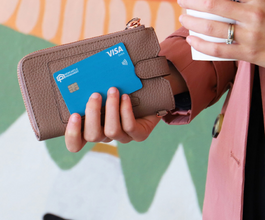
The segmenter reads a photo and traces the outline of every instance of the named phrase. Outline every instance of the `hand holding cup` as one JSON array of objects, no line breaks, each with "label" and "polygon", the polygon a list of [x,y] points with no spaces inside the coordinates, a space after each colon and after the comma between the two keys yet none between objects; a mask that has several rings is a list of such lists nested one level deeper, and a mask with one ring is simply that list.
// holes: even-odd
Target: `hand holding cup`
[{"label": "hand holding cup", "polygon": [[[186,9],[191,9],[197,11],[209,13],[236,21],[234,27],[234,34],[233,43],[231,44],[207,41],[196,36],[191,35],[187,37],[187,41],[192,47],[198,51],[211,56],[229,59],[243,60],[260,66],[265,67],[265,6],[264,1],[258,0],[246,0],[239,2],[228,0],[177,0],[180,6]],[[228,32],[230,27],[228,23],[219,21],[195,17],[188,14],[184,14],[180,16],[180,21],[184,27],[197,33],[213,37],[228,39]]]}]

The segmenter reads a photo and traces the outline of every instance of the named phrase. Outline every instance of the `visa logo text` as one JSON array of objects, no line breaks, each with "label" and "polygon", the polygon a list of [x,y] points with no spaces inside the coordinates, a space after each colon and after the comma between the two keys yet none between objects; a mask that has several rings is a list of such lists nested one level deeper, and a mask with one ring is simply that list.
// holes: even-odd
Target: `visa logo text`
[{"label": "visa logo text", "polygon": [[124,51],[123,50],[121,46],[120,46],[118,47],[117,47],[113,49],[109,50],[111,51],[106,52],[109,56],[110,57],[114,56],[115,55],[119,54],[119,56],[123,54],[124,53],[120,53]]}]

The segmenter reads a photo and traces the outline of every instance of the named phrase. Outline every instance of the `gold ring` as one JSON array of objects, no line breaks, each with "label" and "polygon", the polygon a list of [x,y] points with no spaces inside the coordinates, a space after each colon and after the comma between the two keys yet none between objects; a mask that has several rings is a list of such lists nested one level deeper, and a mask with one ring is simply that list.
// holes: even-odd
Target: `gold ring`
[{"label": "gold ring", "polygon": [[230,23],[228,29],[228,39],[226,40],[226,44],[232,44],[234,39],[234,24]]}]

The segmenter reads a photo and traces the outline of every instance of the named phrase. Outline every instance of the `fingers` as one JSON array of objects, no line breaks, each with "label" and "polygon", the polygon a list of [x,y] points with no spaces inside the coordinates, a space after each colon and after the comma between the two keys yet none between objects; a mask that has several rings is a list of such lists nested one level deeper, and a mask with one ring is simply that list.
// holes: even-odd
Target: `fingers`
[{"label": "fingers", "polygon": [[122,126],[123,130],[130,136],[137,141],[138,141],[137,132],[137,127],[136,122],[132,109],[130,98],[127,94],[123,94],[121,98],[121,104],[120,111]]},{"label": "fingers", "polygon": [[183,8],[196,10],[199,11],[206,12],[235,20],[240,21],[246,21],[247,19],[246,13],[247,15],[249,11],[249,5],[245,0],[244,3],[239,3],[234,1],[228,0],[221,0],[223,1],[217,0],[195,0],[197,1],[191,0],[178,0],[179,5]]},{"label": "fingers", "polygon": [[75,113],[70,116],[68,124],[66,129],[65,136],[65,141],[67,149],[71,152],[77,152],[81,150],[85,144],[87,142],[83,139],[81,129],[81,116]]},{"label": "fingers", "polygon": [[[229,24],[227,23],[216,21],[199,18],[187,15],[181,15],[179,19],[181,23],[184,27],[197,33],[200,33],[209,36],[220,38],[227,39],[228,36],[228,32]],[[234,33],[236,33],[236,35],[234,35],[234,40],[238,42],[241,42],[245,40],[245,35],[241,33],[245,30],[239,25],[235,25],[234,28]]]},{"label": "fingers", "polygon": [[205,41],[197,37],[192,36],[188,36],[186,40],[193,48],[201,52],[211,56],[223,58],[234,59],[243,60],[241,59],[245,58],[245,53],[238,53],[238,51],[244,51],[245,48],[244,47],[240,45],[234,44],[229,45],[221,43],[216,43]]},{"label": "fingers", "polygon": [[126,94],[124,94],[121,99],[121,105],[120,110],[122,125],[123,130],[134,140],[139,142],[145,140],[149,135],[160,119],[154,115],[145,117],[146,118],[138,119],[136,120],[133,113],[132,108],[131,102],[129,96]]},{"label": "fingers", "polygon": [[130,99],[128,95],[124,94],[121,99],[121,104],[118,88],[111,87],[108,92],[105,108],[105,121],[104,128],[101,124],[101,114],[102,98],[100,94],[96,93],[92,94],[87,104],[85,114],[84,133],[81,132],[81,118],[79,114],[74,114],[70,117],[65,134],[66,145],[69,151],[76,152],[82,149],[86,142],[108,142],[114,139],[122,143],[127,143],[133,140],[138,141],[142,141],[147,138],[160,119],[155,116],[156,115],[146,117],[139,119],[135,119]]},{"label": "fingers", "polygon": [[117,140],[122,143],[127,143],[131,141],[132,139],[123,129],[121,125],[120,110],[119,92],[117,88],[113,87],[109,89],[106,104],[106,113],[105,118],[104,133],[108,138]]},{"label": "fingers", "polygon": [[88,142],[95,142],[106,141],[106,135],[105,137],[103,128],[101,125],[101,114],[102,98],[100,94],[98,93],[93,93],[90,97],[88,102],[86,106],[85,115],[86,115],[85,119],[84,130],[84,139]]}]

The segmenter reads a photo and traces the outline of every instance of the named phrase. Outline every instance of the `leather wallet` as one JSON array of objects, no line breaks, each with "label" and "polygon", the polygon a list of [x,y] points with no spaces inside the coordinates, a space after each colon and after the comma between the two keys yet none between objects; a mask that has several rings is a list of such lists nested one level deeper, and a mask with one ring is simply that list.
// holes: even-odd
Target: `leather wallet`
[{"label": "leather wallet", "polygon": [[126,28],[125,30],[67,44],[57,46],[34,52],[22,58],[18,65],[18,78],[25,106],[33,129],[39,141],[64,135],[70,114],[53,77],[54,73],[120,42],[123,42],[128,52],[135,67],[135,73],[140,79],[143,85],[142,89],[130,94],[134,114],[136,118],[155,114],[162,116],[170,110],[175,109],[175,103],[174,98],[169,81],[162,77],[168,75],[170,72],[166,58],[157,56],[160,50],[159,42],[153,28],[142,25],[134,28]]}]

